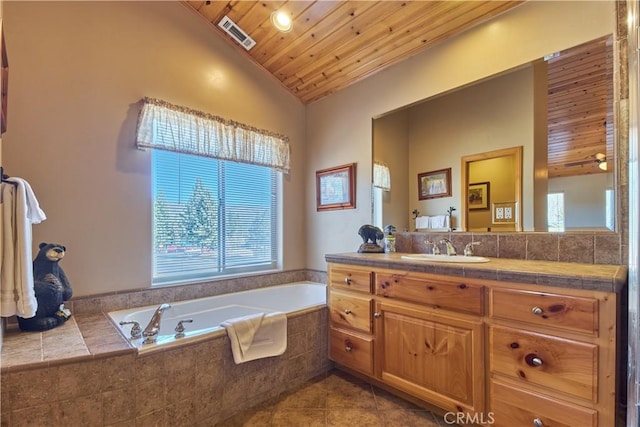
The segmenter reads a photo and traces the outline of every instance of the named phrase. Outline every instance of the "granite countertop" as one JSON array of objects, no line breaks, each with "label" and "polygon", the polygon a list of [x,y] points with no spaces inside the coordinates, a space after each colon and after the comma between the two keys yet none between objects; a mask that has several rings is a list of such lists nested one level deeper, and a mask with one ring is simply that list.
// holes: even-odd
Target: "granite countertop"
[{"label": "granite countertop", "polygon": [[401,255],[416,255],[400,253],[342,253],[338,254],[327,254],[325,258],[327,262],[358,265],[455,276],[551,286],[619,293],[627,283],[627,267],[619,265],[589,264],[496,258],[489,258],[490,262],[482,263],[444,263],[403,259]]}]

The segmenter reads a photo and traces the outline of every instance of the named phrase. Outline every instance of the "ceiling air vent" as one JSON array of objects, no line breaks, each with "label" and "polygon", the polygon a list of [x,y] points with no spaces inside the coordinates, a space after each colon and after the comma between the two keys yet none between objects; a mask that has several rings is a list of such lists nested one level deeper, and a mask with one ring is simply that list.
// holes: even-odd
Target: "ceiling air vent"
[{"label": "ceiling air vent", "polygon": [[249,50],[257,43],[226,15],[221,20],[218,25],[222,29],[247,50]]}]

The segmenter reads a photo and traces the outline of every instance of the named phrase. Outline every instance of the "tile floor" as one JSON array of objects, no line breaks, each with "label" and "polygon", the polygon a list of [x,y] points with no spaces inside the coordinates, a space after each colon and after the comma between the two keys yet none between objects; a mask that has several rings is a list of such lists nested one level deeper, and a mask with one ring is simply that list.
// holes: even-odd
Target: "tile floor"
[{"label": "tile floor", "polygon": [[276,398],[221,422],[217,423],[216,427],[344,427],[351,426],[366,427],[370,426],[383,427],[441,427],[450,426],[441,417],[401,399],[389,393],[340,371],[332,370],[323,377],[314,379],[299,387]]}]

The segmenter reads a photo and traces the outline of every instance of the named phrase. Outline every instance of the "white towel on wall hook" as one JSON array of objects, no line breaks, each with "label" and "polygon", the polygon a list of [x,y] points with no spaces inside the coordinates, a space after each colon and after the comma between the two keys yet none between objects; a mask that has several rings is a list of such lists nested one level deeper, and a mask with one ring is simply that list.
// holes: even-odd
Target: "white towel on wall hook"
[{"label": "white towel on wall hook", "polygon": [[0,317],[6,317],[17,315],[27,318],[35,316],[37,304],[33,287],[32,246],[32,225],[37,224],[45,220],[46,216],[40,207],[31,187],[27,181],[21,178],[10,177],[1,185],[3,215],[2,220],[2,240],[0,246]]}]

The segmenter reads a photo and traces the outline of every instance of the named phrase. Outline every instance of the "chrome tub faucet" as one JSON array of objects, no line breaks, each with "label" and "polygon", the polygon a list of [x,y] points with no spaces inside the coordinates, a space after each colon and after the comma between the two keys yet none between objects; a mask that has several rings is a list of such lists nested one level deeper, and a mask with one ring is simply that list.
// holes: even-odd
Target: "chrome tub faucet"
[{"label": "chrome tub faucet", "polygon": [[152,343],[156,342],[159,332],[162,315],[167,309],[171,308],[171,305],[163,303],[156,309],[149,323],[146,327],[142,333],[144,339],[143,343]]}]

